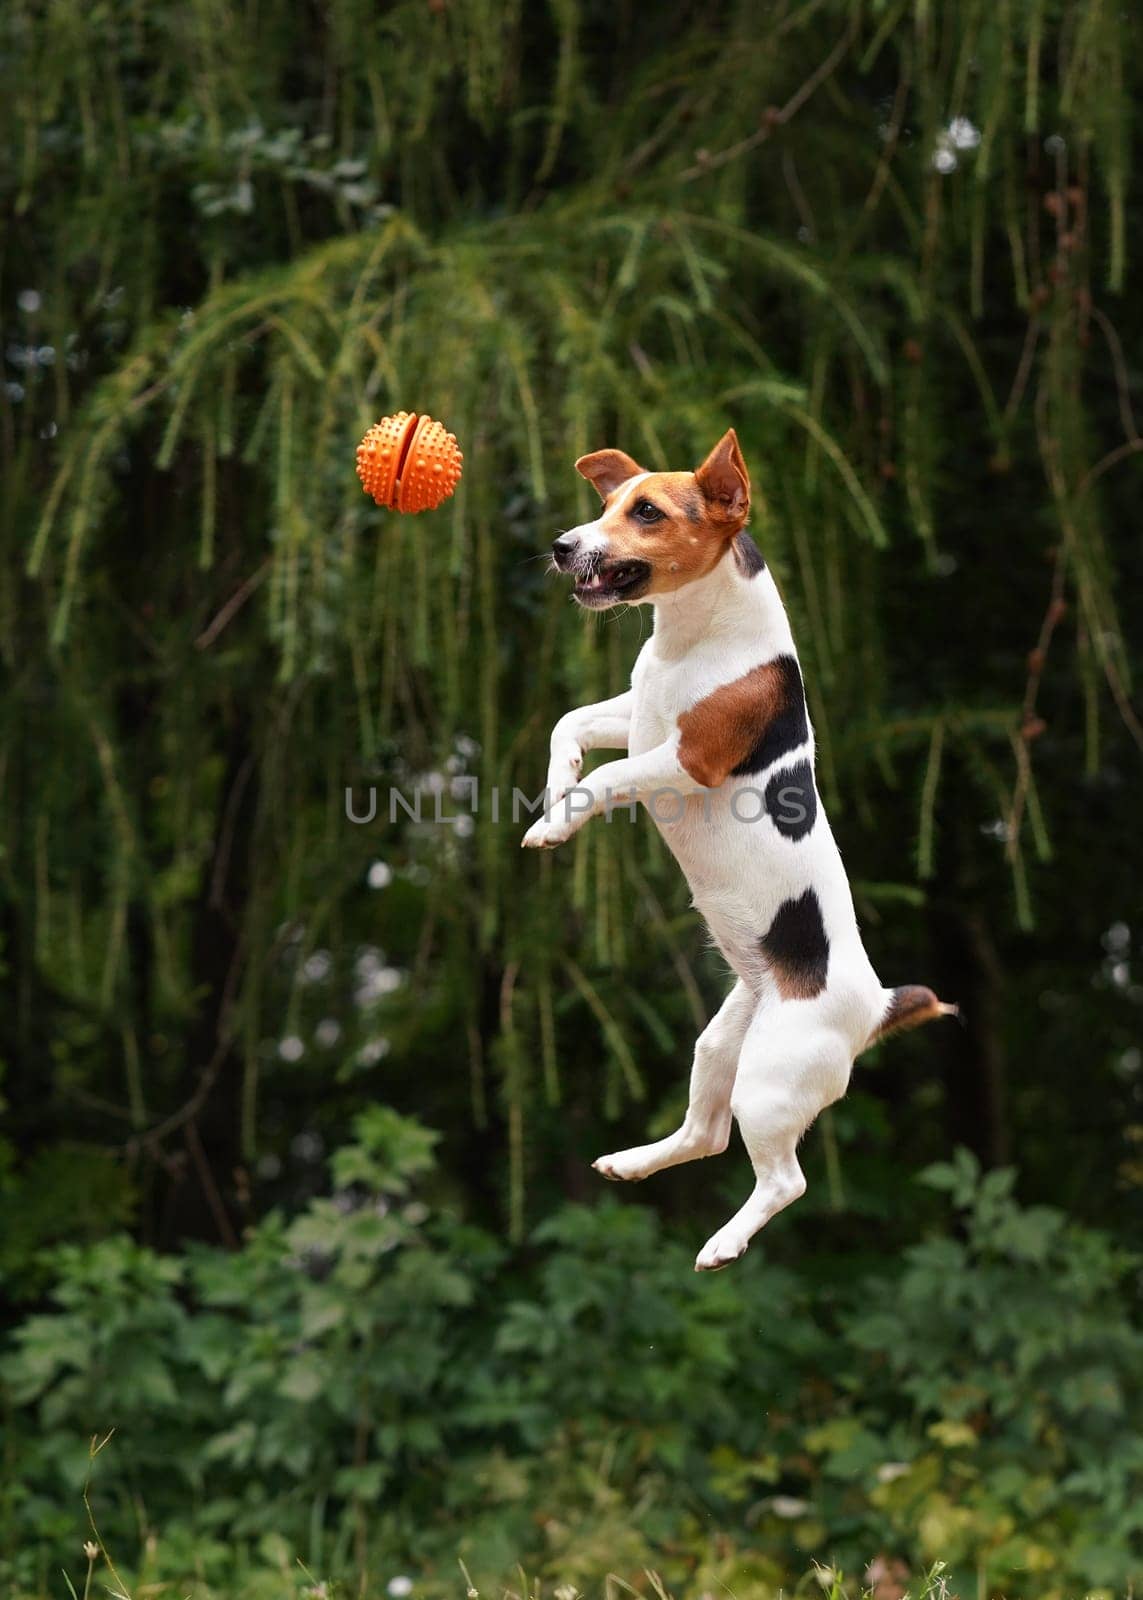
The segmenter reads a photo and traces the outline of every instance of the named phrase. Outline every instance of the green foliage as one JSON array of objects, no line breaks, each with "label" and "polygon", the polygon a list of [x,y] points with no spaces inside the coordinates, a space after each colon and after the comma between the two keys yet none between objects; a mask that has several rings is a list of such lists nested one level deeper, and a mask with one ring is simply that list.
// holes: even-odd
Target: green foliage
[{"label": "green foliage", "polygon": [[1143,1343],[1118,1298],[1139,1261],[1047,1206],[1019,1207],[1008,1171],[982,1175],[967,1153],[923,1176],[949,1195],[961,1222],[911,1248],[893,1274],[875,1272],[810,1291],[798,1274],[753,1254],[744,1272],[704,1280],[647,1209],[567,1207],[548,1220],[517,1258],[434,1202],[439,1186],[426,1130],[379,1109],[359,1119],[357,1140],[332,1158],[333,1190],[290,1219],[275,1212],[256,1226],[238,1254],[200,1248],[183,1261],[160,1258],[121,1237],[56,1252],[49,1307],[14,1331],[0,1367],[13,1444],[2,1488],[4,1579],[19,1590],[79,1548],[88,1436],[116,1429],[96,1468],[92,1505],[102,1538],[133,1583],[197,1581],[246,1595],[298,1557],[312,1571],[353,1582],[411,1571],[422,1594],[451,1593],[458,1550],[480,1585],[501,1578],[517,1557],[537,1576],[590,1588],[612,1570],[632,1580],[650,1566],[675,1588],[771,1594],[815,1559],[832,1569],[859,1572],[879,1553],[921,1571],[944,1551],[955,1582],[1023,1596],[1118,1590],[1140,1575],[1132,1555],[1141,1529],[1143,1462],[1136,1431]]}]

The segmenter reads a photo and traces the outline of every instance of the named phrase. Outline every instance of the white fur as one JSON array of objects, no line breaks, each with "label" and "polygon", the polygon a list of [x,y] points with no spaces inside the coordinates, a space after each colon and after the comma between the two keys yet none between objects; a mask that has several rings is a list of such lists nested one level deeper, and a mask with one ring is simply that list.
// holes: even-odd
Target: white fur
[{"label": "white fur", "polygon": [[[654,600],[655,630],[638,655],[628,693],[565,714],[552,732],[548,812],[525,835],[525,847],[552,846],[567,840],[586,820],[637,799],[647,808],[686,876],[697,907],[739,981],[696,1045],[687,1114],[681,1128],[665,1140],[600,1158],[595,1168],[611,1179],[638,1179],[669,1166],[726,1149],[732,1115],[737,1121],[755,1171],[755,1188],[737,1214],[707,1242],[696,1261],[698,1271],[722,1267],[743,1253],[753,1233],[804,1192],[805,1181],[796,1157],[797,1142],[820,1111],[845,1093],[852,1063],[885,1013],[890,995],[874,973],[861,942],[845,870],[819,800],[814,828],[798,841],[783,836],[763,810],[761,797],[772,771],[801,758],[813,762],[813,732],[797,750],[785,751],[773,767],[704,790],[678,762],[678,717],[717,689],[781,654],[796,655],[787,616],[768,568],[748,579],[728,553],[709,575]],[[783,1000],[758,945],[780,906],[809,888],[816,892],[830,946],[826,988],[813,1000]],[[600,747],[626,749],[628,754],[581,778],[583,752]],[[575,530],[590,541],[598,537],[598,524]],[[610,825],[627,825],[621,812]]]}]

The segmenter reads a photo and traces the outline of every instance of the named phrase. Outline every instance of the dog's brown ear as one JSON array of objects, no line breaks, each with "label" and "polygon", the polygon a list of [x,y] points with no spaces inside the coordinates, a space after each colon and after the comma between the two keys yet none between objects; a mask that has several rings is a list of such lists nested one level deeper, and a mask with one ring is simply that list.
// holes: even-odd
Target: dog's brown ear
[{"label": "dog's brown ear", "polygon": [[696,471],[696,480],[706,500],[716,515],[737,523],[744,522],[750,510],[750,485],[748,473],[735,431],[730,428]]},{"label": "dog's brown ear", "polygon": [[594,486],[603,500],[616,488],[627,479],[646,471],[624,452],[616,449],[605,449],[581,457],[575,463],[575,469]]}]

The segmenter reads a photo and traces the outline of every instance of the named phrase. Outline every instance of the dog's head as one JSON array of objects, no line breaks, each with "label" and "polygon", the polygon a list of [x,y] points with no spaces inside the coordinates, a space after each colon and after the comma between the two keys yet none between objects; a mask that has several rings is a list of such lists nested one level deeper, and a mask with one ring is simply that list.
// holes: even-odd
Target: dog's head
[{"label": "dog's head", "polygon": [[597,519],[560,535],[553,544],[553,559],[558,570],[575,576],[574,598],[585,607],[602,610],[617,604],[653,601],[709,574],[728,551],[750,513],[750,481],[734,429],[729,430],[695,472],[647,472],[621,450],[605,449],[579,458],[575,469],[595,487],[604,504]]}]

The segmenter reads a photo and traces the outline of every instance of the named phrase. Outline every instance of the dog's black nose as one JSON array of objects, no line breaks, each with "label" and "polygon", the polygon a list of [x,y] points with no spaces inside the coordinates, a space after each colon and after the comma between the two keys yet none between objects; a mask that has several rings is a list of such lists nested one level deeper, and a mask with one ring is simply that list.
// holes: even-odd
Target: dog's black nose
[{"label": "dog's black nose", "polygon": [[577,541],[574,535],[563,534],[553,542],[552,551],[557,561],[570,556],[576,547]]}]

